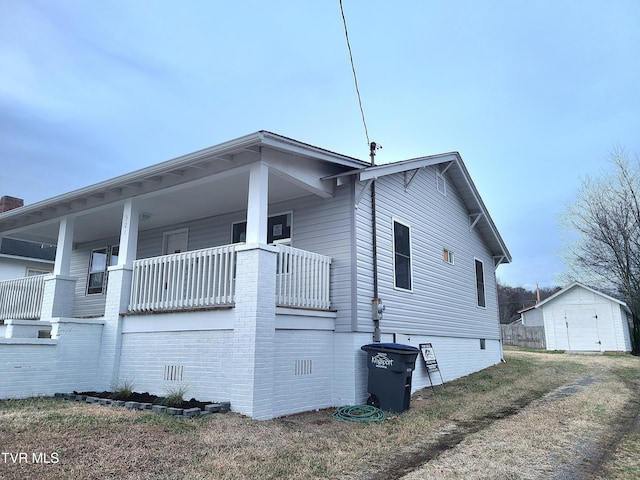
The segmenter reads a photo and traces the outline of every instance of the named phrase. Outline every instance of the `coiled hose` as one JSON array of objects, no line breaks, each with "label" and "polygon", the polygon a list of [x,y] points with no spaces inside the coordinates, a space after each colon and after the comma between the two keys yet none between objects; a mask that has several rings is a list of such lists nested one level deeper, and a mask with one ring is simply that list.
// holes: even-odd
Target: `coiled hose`
[{"label": "coiled hose", "polygon": [[333,413],[333,417],[337,419],[358,422],[380,422],[385,420],[386,416],[385,412],[378,408],[368,405],[357,405],[355,406],[346,406],[340,407]]}]

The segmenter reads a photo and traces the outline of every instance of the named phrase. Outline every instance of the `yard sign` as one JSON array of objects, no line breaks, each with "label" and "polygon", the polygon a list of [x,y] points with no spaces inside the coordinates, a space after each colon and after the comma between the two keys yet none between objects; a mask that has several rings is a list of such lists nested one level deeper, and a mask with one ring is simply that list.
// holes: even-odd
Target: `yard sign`
[{"label": "yard sign", "polygon": [[438,364],[434,349],[431,343],[424,343],[419,345],[426,368],[430,383],[433,390],[435,391],[431,376],[432,372],[436,372],[440,375],[441,383],[444,389],[444,383]]}]

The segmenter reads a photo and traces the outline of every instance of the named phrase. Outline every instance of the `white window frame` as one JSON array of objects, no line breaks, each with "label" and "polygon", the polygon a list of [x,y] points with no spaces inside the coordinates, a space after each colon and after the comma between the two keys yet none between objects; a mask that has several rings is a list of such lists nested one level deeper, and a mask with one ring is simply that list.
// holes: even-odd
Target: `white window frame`
[{"label": "white window frame", "polygon": [[185,227],[179,229],[168,231],[163,232],[162,251],[164,255],[170,254],[167,252],[168,242],[168,237],[172,235],[183,233],[187,233],[187,250],[188,252],[189,236],[189,227]]},{"label": "white window frame", "polygon": [[53,270],[52,268],[44,267],[29,266],[25,268],[25,277],[35,276],[42,275],[51,274]]},{"label": "white window frame", "polygon": [[[108,268],[117,264],[113,262],[113,258],[117,258],[119,254],[119,243],[114,245],[109,245],[101,247],[92,248],[90,251],[89,261],[85,292],[85,296],[94,295],[102,295],[106,294],[108,283]],[[100,250],[106,250],[105,268],[104,271],[92,271],[93,253]],[[101,291],[89,292],[91,275],[97,274],[102,273],[103,275],[102,280]],[[118,255],[113,255],[116,248],[118,251]]]},{"label": "white window frame", "polygon": [[[484,261],[474,256],[474,262],[473,267],[475,284],[476,296],[476,304],[478,308],[486,309],[486,303],[487,305],[486,296],[486,277],[484,265]],[[481,305],[479,301],[480,297],[479,296],[478,284],[479,286],[477,271],[477,262],[482,266],[482,293],[483,301],[484,305]]]},{"label": "white window frame", "polygon": [[[392,248],[393,270],[393,281],[394,289],[396,290],[408,292],[413,292],[414,285],[413,274],[413,260],[412,237],[412,229],[409,223],[394,217],[392,217],[391,231],[392,235]],[[396,223],[408,228],[409,236],[409,278],[410,288],[408,289],[397,286],[396,263],[395,226]]]},{"label": "white window frame", "polygon": [[[271,245],[281,245],[290,246],[292,245],[293,237],[294,225],[293,227],[294,219],[293,210],[288,210],[268,215],[268,219],[284,215],[288,215],[290,219],[290,236],[287,238],[276,240]],[[230,241],[233,245],[234,241],[233,236],[234,226],[240,224],[246,224],[246,219],[243,220],[235,221],[231,223]]]},{"label": "white window frame", "polygon": [[448,264],[453,265],[455,265],[455,254],[452,250],[445,248],[443,248],[443,261]]}]

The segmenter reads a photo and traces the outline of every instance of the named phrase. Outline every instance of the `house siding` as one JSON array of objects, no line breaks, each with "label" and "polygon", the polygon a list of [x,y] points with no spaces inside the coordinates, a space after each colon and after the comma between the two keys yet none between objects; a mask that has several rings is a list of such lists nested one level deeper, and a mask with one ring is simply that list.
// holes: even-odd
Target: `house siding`
[{"label": "house siding", "polygon": [[[498,317],[496,284],[492,254],[476,229],[470,230],[469,212],[450,181],[447,185],[447,195],[443,195],[436,188],[436,167],[429,167],[418,172],[409,187],[405,190],[403,173],[386,176],[376,180],[376,201],[379,295],[386,307],[381,325],[382,333],[395,333],[493,339],[500,340]],[[412,293],[394,288],[393,251],[393,219],[411,225]],[[373,331],[369,301],[373,292],[370,266],[360,263],[358,273],[359,305],[358,330]],[[365,192],[358,208],[359,223],[358,248],[359,258],[371,259],[370,214],[370,195]],[[475,268],[475,258],[483,261],[486,302],[486,308],[477,307]],[[443,261],[443,248],[455,252],[454,266]]]},{"label": "house siding", "polygon": [[352,303],[352,280],[351,273],[353,252],[351,238],[352,184],[347,184],[337,189],[335,196],[328,199],[320,199],[314,196],[300,198],[294,203],[275,204],[270,210],[275,213],[293,210],[292,247],[317,253],[331,257],[330,278],[330,301],[332,310],[337,310],[336,331],[351,331]]},{"label": "house siding", "polygon": [[96,248],[100,248],[119,244],[117,238],[112,237],[103,240],[79,245],[71,252],[70,275],[76,278],[75,295],[73,311],[74,317],[92,317],[103,316],[106,299],[106,294],[95,294],[87,295],[87,287],[88,273],[91,251]]}]

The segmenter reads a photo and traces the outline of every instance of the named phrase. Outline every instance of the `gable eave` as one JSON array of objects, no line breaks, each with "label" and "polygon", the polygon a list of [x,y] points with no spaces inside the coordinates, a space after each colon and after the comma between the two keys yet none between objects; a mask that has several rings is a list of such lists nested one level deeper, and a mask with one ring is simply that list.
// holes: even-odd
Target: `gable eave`
[{"label": "gable eave", "polygon": [[495,259],[495,266],[504,263],[511,263],[512,257],[485,205],[459,153],[454,151],[440,154],[415,158],[381,165],[370,166],[341,173],[330,178],[337,178],[355,174],[360,181],[365,182],[389,175],[427,168],[436,165],[451,164],[451,168],[447,170],[470,214],[481,216],[476,226],[490,248]]}]

